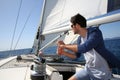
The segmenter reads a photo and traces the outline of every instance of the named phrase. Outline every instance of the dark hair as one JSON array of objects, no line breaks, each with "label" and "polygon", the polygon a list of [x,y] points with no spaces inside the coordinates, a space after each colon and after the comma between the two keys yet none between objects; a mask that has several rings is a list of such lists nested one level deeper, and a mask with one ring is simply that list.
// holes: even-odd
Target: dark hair
[{"label": "dark hair", "polygon": [[85,28],[86,26],[86,20],[83,16],[78,13],[79,14],[77,14],[70,18],[72,19],[70,20],[72,24],[73,23],[74,26],[77,22],[81,27]]}]

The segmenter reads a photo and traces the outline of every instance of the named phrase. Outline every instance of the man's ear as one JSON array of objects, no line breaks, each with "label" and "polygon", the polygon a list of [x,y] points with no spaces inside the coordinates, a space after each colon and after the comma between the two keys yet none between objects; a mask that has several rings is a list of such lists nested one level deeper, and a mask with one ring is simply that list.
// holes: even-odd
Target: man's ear
[{"label": "man's ear", "polygon": [[76,22],[76,27],[77,29],[82,27],[77,23]]}]

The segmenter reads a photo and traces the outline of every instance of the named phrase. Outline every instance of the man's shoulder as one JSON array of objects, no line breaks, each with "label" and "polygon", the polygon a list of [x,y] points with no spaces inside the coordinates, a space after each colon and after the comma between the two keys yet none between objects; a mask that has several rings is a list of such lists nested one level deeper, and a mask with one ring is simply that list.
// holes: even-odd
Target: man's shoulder
[{"label": "man's shoulder", "polygon": [[98,28],[100,27],[91,27],[87,29],[88,31],[88,35],[91,35],[93,33],[94,34],[95,32],[96,35],[99,34],[97,35],[102,34],[100,29]]},{"label": "man's shoulder", "polygon": [[98,28],[100,27],[90,27],[92,28],[88,28],[88,39],[90,37],[97,36],[95,37],[99,36],[99,38],[102,38],[102,33],[100,29]]},{"label": "man's shoulder", "polygon": [[96,31],[100,31],[99,28],[100,27],[91,27],[87,29],[89,33]]}]

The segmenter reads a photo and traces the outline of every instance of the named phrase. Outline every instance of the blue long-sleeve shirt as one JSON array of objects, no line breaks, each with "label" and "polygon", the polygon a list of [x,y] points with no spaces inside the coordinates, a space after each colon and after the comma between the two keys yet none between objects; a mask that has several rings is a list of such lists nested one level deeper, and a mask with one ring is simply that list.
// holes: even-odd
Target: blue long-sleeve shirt
[{"label": "blue long-sleeve shirt", "polygon": [[110,68],[117,68],[115,67],[120,68],[120,60],[118,59],[117,58],[117,57],[106,49],[104,43],[103,37],[101,32],[98,27],[94,27],[92,28],[88,28],[87,40],[86,41],[84,44],[80,45],[81,41],[81,37],[78,38],[78,51],[77,55],[80,55],[81,53],[85,53],[94,48],[108,63]]}]

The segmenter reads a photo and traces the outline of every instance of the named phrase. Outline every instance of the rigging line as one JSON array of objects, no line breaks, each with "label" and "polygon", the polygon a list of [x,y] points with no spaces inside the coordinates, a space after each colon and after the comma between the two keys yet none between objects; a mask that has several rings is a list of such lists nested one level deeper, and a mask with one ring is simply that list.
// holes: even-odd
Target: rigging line
[{"label": "rigging line", "polygon": [[27,18],[23,28],[22,29],[22,30],[19,36],[15,46],[14,49],[14,51],[17,46],[22,34],[25,28],[28,21],[30,17],[30,16],[29,14],[28,18]]},{"label": "rigging line", "polygon": [[16,48],[21,37],[24,30],[29,19],[35,7],[33,7],[30,12],[28,16],[24,25],[19,36],[15,45],[14,49],[15,51],[15,47]]},{"label": "rigging line", "polygon": [[69,32],[67,31],[66,31],[62,33],[53,39],[48,43],[38,50],[41,51],[46,48],[46,47],[50,45],[56,41],[60,38],[67,33]]},{"label": "rigging line", "polygon": [[11,47],[10,45],[10,50],[12,50],[13,43],[15,34],[18,21],[19,16],[22,3],[22,0],[20,2],[20,4],[17,17],[16,20],[16,21],[13,34],[12,38]]}]

